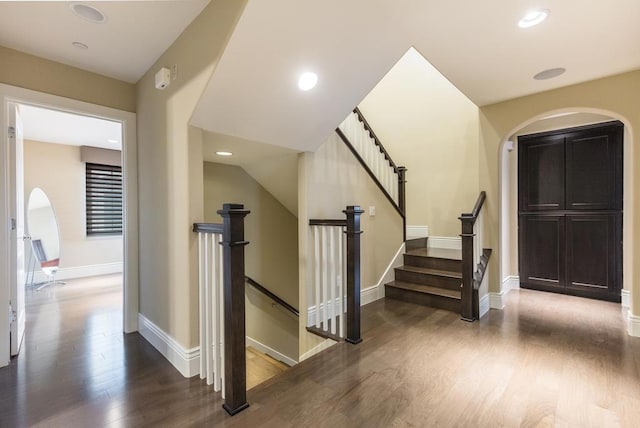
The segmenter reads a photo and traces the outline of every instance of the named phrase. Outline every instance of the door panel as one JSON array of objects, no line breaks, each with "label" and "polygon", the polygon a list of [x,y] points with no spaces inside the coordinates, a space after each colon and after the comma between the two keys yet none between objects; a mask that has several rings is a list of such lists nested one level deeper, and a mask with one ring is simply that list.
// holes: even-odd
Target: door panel
[{"label": "door panel", "polygon": [[15,313],[14,321],[10,324],[10,338],[11,356],[17,355],[20,349],[25,330],[25,256],[24,225],[24,190],[23,167],[23,129],[17,105],[10,105],[10,127],[14,129],[9,139],[10,145],[10,168],[11,172],[10,213],[12,219],[11,244],[10,306]]},{"label": "door panel", "polygon": [[600,129],[593,129],[568,136],[566,142],[566,209],[577,210],[610,210],[621,209],[622,197],[622,176],[622,140],[621,135],[617,135],[619,127],[611,126]]},{"label": "door panel", "polygon": [[520,219],[520,226],[521,282],[523,286],[531,288],[537,286],[563,288],[565,283],[564,256],[565,224],[563,215],[522,215]]},{"label": "door panel", "polygon": [[593,294],[593,293],[619,295],[618,266],[617,260],[620,256],[620,237],[618,232],[620,219],[620,214],[595,214],[583,215],[579,214],[566,216],[567,238],[567,287]]},{"label": "door panel", "polygon": [[545,138],[521,145],[519,149],[519,166],[521,173],[521,177],[519,189],[520,199],[520,211],[539,211],[564,209],[565,201],[565,155],[564,138],[552,137],[554,138]]}]

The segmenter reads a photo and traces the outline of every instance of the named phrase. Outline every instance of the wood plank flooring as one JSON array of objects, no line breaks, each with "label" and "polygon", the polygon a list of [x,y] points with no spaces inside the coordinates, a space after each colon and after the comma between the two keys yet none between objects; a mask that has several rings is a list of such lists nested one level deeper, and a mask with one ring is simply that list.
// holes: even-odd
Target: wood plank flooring
[{"label": "wood plank flooring", "polygon": [[465,323],[455,314],[400,301],[380,300],[364,307],[362,321],[364,342],[355,346],[343,342],[248,391],[249,409],[231,418],[221,409],[222,399],[197,378],[185,379],[138,334],[122,335],[120,301],[111,301],[99,287],[86,291],[85,300],[96,306],[90,311],[55,289],[58,298],[35,314],[29,311],[27,340],[20,356],[0,372],[0,427],[40,426],[45,427],[179,427],[186,426],[281,427],[322,426],[333,427],[416,427],[435,426],[482,427],[513,426],[606,427],[610,426],[635,427],[640,426],[640,339],[627,337],[619,304],[525,290],[509,292],[504,311],[492,311],[478,323]]}]

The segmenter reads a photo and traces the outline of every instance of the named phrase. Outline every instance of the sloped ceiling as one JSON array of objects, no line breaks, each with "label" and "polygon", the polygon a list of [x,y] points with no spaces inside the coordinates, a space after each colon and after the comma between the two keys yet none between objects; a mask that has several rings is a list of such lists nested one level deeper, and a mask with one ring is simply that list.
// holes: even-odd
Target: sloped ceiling
[{"label": "sloped ceiling", "polygon": [[[465,0],[404,0],[400,2],[377,0],[328,0],[320,2],[307,0],[250,0],[242,17],[192,119],[192,124],[213,132],[300,150],[313,150],[321,144],[353,107],[357,105],[410,46],[414,47],[472,101],[479,106],[640,68],[640,26],[636,23],[640,13],[640,2],[633,0],[613,0],[606,2],[571,0],[556,2],[548,0],[486,0],[478,3]],[[517,26],[517,20],[532,8],[546,8],[552,10],[549,19],[536,27],[522,29]],[[298,75],[307,69],[319,74],[319,84],[309,92],[302,92],[296,87]],[[568,71],[555,79],[539,81],[531,77],[539,71],[562,66]]]}]

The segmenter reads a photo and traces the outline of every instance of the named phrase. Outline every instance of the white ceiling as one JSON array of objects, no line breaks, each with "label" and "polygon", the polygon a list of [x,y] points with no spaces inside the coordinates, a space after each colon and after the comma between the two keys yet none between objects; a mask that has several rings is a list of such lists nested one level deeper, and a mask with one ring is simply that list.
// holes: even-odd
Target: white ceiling
[{"label": "white ceiling", "polygon": [[[640,68],[640,26],[636,22],[640,16],[640,0],[612,0],[605,2],[577,0],[486,0],[481,2],[464,0],[404,0],[400,2],[377,0],[327,0],[323,1],[279,0],[264,1],[250,0],[245,10],[192,119],[194,125],[214,132],[301,150],[313,150],[322,143],[353,107],[358,104],[410,46],[414,47],[461,91],[479,106]],[[517,26],[517,20],[533,7],[551,9],[550,19],[535,27],[522,29]],[[305,70],[315,70],[319,76],[318,86],[309,92],[298,91],[296,84],[298,75]],[[531,77],[540,71],[563,66],[568,72],[552,80],[538,81]]]},{"label": "white ceiling", "polygon": [[[107,18],[107,22],[100,24],[92,23],[74,14],[70,7],[71,2],[64,1],[18,2],[0,2],[0,45],[132,83],[137,82],[142,76],[202,10],[210,0],[189,0],[185,1],[92,1],[83,2],[99,9]],[[71,45],[76,40],[89,46],[88,50],[81,50]]]},{"label": "white ceiling", "polygon": [[122,131],[120,123],[102,119],[26,105],[20,105],[20,115],[23,125],[25,139],[49,143],[83,146],[90,146],[116,150],[121,150],[122,144]]}]

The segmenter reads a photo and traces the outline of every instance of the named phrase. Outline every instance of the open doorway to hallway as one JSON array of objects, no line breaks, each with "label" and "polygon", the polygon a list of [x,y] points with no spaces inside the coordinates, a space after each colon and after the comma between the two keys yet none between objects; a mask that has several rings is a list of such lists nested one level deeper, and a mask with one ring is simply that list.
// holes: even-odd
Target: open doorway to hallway
[{"label": "open doorway to hallway", "polygon": [[[16,202],[24,204],[23,260],[16,260],[18,272],[24,271],[24,275],[17,275],[13,296],[25,295],[26,306],[32,307],[32,313],[39,313],[39,306],[46,308],[57,303],[61,291],[66,299],[76,299],[75,293],[68,295],[61,289],[66,283],[80,278],[89,290],[94,282],[101,283],[103,275],[112,275],[113,292],[119,300],[119,327],[122,332],[123,214],[122,123],[25,104],[16,104],[16,115],[21,122],[22,138],[16,138],[15,146],[21,145],[22,159],[16,159],[16,175],[21,177],[21,185],[16,188]],[[25,328],[11,328],[11,355],[18,355],[22,336],[30,334],[28,327],[34,323],[27,318]],[[57,326],[57,337],[65,338],[65,328],[50,320],[51,326]],[[24,304],[14,297],[11,301],[19,314],[28,313],[18,306]],[[71,288],[82,295],[82,284]],[[97,281],[86,281],[93,277]]]}]

